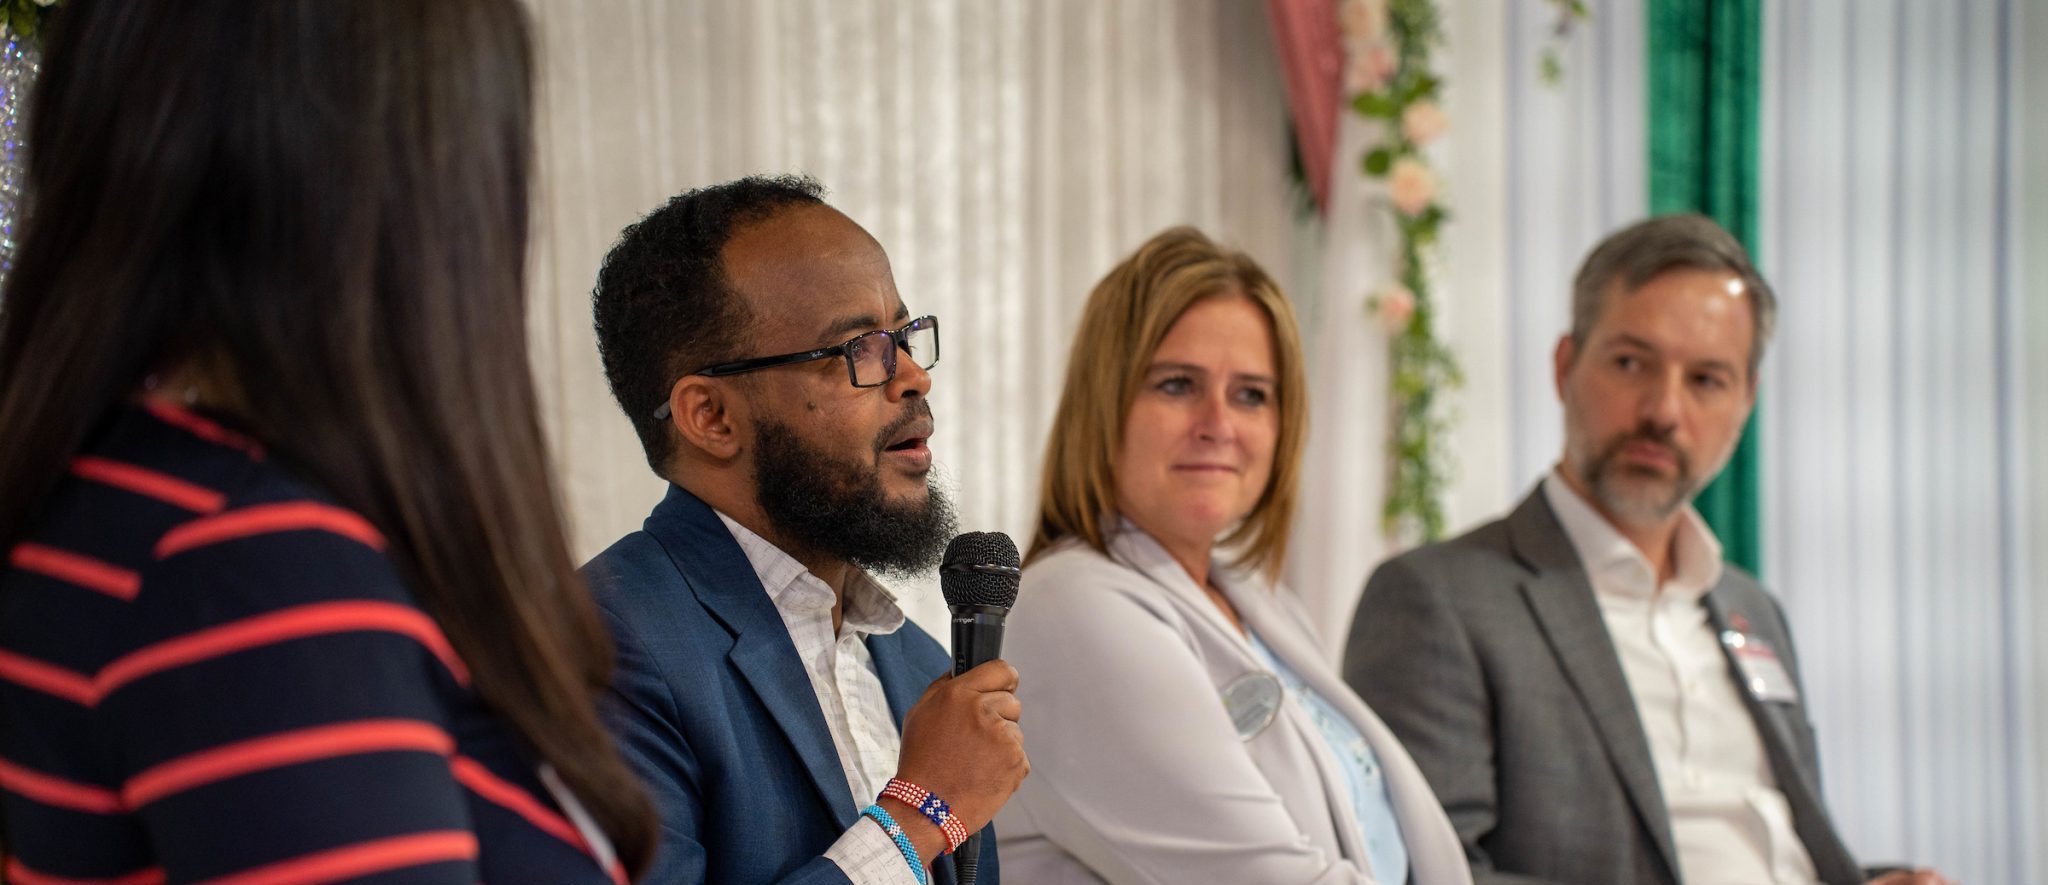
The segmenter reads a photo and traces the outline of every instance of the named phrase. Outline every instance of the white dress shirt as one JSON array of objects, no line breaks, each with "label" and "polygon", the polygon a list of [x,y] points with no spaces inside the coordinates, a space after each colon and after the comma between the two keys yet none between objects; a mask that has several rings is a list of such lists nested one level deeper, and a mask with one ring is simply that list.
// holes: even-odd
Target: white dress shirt
[{"label": "white dress shirt", "polygon": [[[792,557],[723,513],[718,514],[745,554],[787,628],[824,715],[857,812],[873,802],[896,770],[901,738],[864,638],[893,633],[905,624],[905,616],[889,591],[857,569],[846,592],[841,628],[835,636],[831,615],[836,596],[832,588]],[[893,840],[880,825],[865,816],[824,852],[857,885],[915,885],[916,879]]]},{"label": "white dress shirt", "polygon": [[1755,723],[1744,703],[1702,599],[1722,578],[1722,548],[1697,512],[1688,507],[1675,534],[1673,578],[1660,583],[1647,558],[1554,471],[1544,482],[1544,493],[1584,565],[1641,719],[1669,816],[1682,879],[1690,885],[1774,883],[1780,885],[1815,883],[1816,871],[1794,828],[1789,804],[1779,791]]}]

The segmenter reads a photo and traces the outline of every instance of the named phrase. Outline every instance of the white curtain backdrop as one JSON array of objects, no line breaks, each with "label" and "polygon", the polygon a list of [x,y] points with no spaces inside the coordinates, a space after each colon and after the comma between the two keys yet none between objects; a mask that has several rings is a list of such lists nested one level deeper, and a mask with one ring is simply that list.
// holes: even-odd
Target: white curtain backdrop
[{"label": "white curtain backdrop", "polygon": [[1365,306],[1372,293],[1395,279],[1394,251],[1398,235],[1389,212],[1385,185],[1365,179],[1358,164],[1381,125],[1341,112],[1314,299],[1301,315],[1309,358],[1310,435],[1304,452],[1300,506],[1286,570],[1286,582],[1303,600],[1321,630],[1325,651],[1338,660],[1364,581],[1389,551],[1379,518],[1388,480],[1387,462],[1389,338]]},{"label": "white curtain backdrop", "polygon": [[[1451,215],[1434,267],[1444,319],[1439,329],[1465,368],[1466,385],[1451,395],[1457,425],[1450,440],[1454,473],[1444,506],[1452,535],[1499,516],[1532,487],[1562,449],[1561,418],[1548,371],[1551,346],[1568,325],[1569,279],[1580,256],[1607,231],[1640,216],[1645,202],[1642,14],[1639,0],[1599,4],[1595,17],[1560,46],[1567,73],[1562,85],[1546,85],[1536,76],[1539,55],[1552,41],[1553,16],[1547,3],[1448,0],[1440,65],[1446,76],[1445,106],[1453,125],[1436,153]],[[1306,597],[1337,656],[1366,577],[1392,551],[1379,530],[1387,420],[1386,336],[1364,310],[1364,300],[1388,279],[1394,237],[1380,193],[1358,174],[1369,126],[1345,112],[1332,181],[1332,206],[1324,237],[1316,319],[1310,325],[1315,416],[1300,534],[1288,571],[1292,585]]]},{"label": "white curtain backdrop", "polygon": [[[1007,531],[1023,545],[1035,510],[1039,461],[1077,313],[1093,284],[1112,264],[1160,228],[1190,222],[1258,257],[1287,286],[1295,263],[1285,95],[1262,5],[1228,0],[1007,0],[967,3],[950,0],[535,0],[544,47],[543,199],[538,236],[533,321],[537,367],[578,554],[587,557],[638,524],[662,492],[603,382],[590,328],[588,295],[597,265],[619,229],[678,191],[756,172],[809,172],[831,189],[831,201],[874,233],[892,258],[898,284],[912,310],[942,317],[945,355],[935,375],[936,453],[961,510],[963,528]],[[943,606],[934,586],[904,587],[913,618],[943,628]]]},{"label": "white curtain backdrop", "polygon": [[1766,581],[1778,591],[1797,630],[1826,771],[1825,789],[1850,843],[1865,857],[1933,863],[1966,882],[2038,882],[2043,872],[2042,733],[2034,718],[2048,684],[2041,671],[2041,559],[2028,557],[2027,509],[2041,507],[2040,467],[2028,464],[2026,369],[2044,350],[2024,346],[2025,315],[2044,313],[2039,278],[2023,300],[2018,257],[2045,244],[2021,236],[2021,170],[2034,169],[2033,212],[2048,208],[2039,189],[2042,141],[2021,147],[2018,89],[2030,83],[2036,110],[2044,99],[2041,42],[2029,67],[2021,67],[2018,0],[1879,4],[1848,0],[1767,4],[1760,264],[1782,294],[1781,333],[1767,364],[1761,413]]},{"label": "white curtain backdrop", "polygon": [[[2033,650],[2032,661],[2019,666],[2031,689],[2034,741],[2048,740],[2048,703],[2041,700],[2048,687],[2048,602],[2042,591],[2048,584],[2048,538],[2048,467],[2027,464],[2028,442],[2048,441],[2048,250],[2038,246],[2048,242],[2048,164],[2031,158],[2048,155],[2048,13],[2037,4],[2015,8],[2010,40],[2014,119],[2006,134],[2008,168],[2019,178],[2019,201],[2006,207],[2017,233],[2016,247],[2005,250],[2003,266],[2017,286],[2019,315],[2011,325],[2020,343],[2014,352],[2022,369],[2016,385],[2021,415],[2014,416],[2022,444],[2014,447],[2022,458],[2024,503],[2018,515],[2020,543],[2014,553],[2029,581],[2018,586],[2019,598],[2032,609],[2032,639],[2022,645]],[[2032,846],[2021,866],[2038,874],[2048,861],[2048,762],[2042,751],[2034,750],[2031,822],[2020,825],[2022,844]],[[2024,614],[2015,612],[2017,621],[2025,624]],[[2024,784],[2024,774],[2014,779]]]},{"label": "white curtain backdrop", "polygon": [[1452,397],[1459,428],[1451,435],[1453,470],[1445,504],[1447,521],[1454,535],[1494,517],[1511,502],[1515,484],[1508,475],[1513,437],[1508,428],[1509,352],[1507,244],[1511,229],[1507,221],[1509,166],[1507,117],[1513,83],[1529,76],[1527,34],[1510,39],[1508,16],[1495,0],[1458,0],[1445,6],[1447,110],[1453,120],[1443,150],[1448,200],[1454,214],[1441,230],[1442,254],[1436,268],[1443,290],[1441,331],[1465,371],[1465,385]]},{"label": "white curtain backdrop", "polygon": [[1644,215],[1647,199],[1644,75],[1644,20],[1641,0],[1595,3],[1593,18],[1577,28],[1562,52],[1565,72],[1562,84],[1546,85],[1536,75],[1540,53],[1549,44],[1555,19],[1551,4],[1519,2],[1498,4],[1506,25],[1505,117],[1499,124],[1507,171],[1504,192],[1505,353],[1496,370],[1505,375],[1504,426],[1509,435],[1506,486],[1495,489],[1501,503],[1492,512],[1471,514],[1475,522],[1490,518],[1520,499],[1554,465],[1562,450],[1562,418],[1551,373],[1551,355],[1558,337],[1569,329],[1570,282],[1580,260],[1605,234]]}]

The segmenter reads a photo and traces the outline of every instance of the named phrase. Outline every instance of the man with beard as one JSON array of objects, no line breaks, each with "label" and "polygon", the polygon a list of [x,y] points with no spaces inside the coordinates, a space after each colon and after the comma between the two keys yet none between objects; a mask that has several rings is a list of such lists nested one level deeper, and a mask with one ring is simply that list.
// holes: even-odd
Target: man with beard
[{"label": "man with beard", "polygon": [[1343,666],[1347,680],[1399,736],[1445,805],[1480,883],[1765,883],[1938,882],[1931,871],[1859,871],[1822,805],[1816,748],[1788,629],[1779,607],[1752,577],[1722,562],[1721,547],[1690,502],[1730,458],[1757,395],[1757,370],[1775,318],[1775,297],[1735,238],[1704,217],[1678,214],[1644,221],[1607,237],[1587,258],[1575,279],[1571,330],[1555,346],[1553,373],[1565,414],[1565,453],[1556,468],[1512,513],[1457,539],[1420,548],[1383,564],[1370,579],[1357,610]]},{"label": "man with beard", "polygon": [[[809,179],[749,178],[682,194],[625,230],[604,261],[593,297],[598,342],[611,389],[637,431],[650,465],[672,485],[643,525],[584,567],[619,649],[611,713],[626,755],[650,786],[663,817],[660,850],[646,881],[665,883],[952,883],[958,878],[952,848],[989,821],[1025,775],[1014,670],[999,660],[951,678],[949,655],[906,617],[872,572],[907,574],[936,566],[954,527],[950,507],[930,479],[933,420],[927,398],[939,349],[937,319],[910,316],[895,287],[887,257],[865,230],[823,202],[821,188]],[[978,882],[996,883],[995,839],[984,838]]]}]

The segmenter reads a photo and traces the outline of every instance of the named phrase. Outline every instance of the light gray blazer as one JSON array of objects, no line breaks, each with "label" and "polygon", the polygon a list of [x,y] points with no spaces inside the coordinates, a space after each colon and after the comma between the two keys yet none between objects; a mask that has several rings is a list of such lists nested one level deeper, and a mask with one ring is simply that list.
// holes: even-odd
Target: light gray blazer
[{"label": "light gray blazer", "polygon": [[[1456,539],[1416,549],[1383,564],[1370,579],[1354,620],[1343,670],[1347,679],[1399,733],[1444,802],[1481,883],[1566,882],[1575,885],[1675,885],[1680,882],[1668,814],[1632,694],[1579,556],[1538,488],[1509,516]],[[1804,707],[1798,701],[1760,700],[1735,673],[1731,670],[1820,880],[1835,885],[1865,881],[1821,804],[1816,744]],[[1791,638],[1779,607],[1753,579],[1731,565],[1703,601],[1716,631],[1734,628],[1771,645],[1797,685],[1800,676]]]},{"label": "light gray blazer", "polygon": [[[1070,542],[1027,566],[1018,601],[1009,618],[1004,655],[1021,672],[1022,728],[1033,771],[996,819],[1005,879],[1036,885],[1087,883],[1257,883],[1271,885],[1388,883],[1373,877],[1342,770],[1313,722],[1290,701],[1271,725],[1248,741],[1241,739],[1220,699],[1221,688],[1248,672],[1268,672],[1249,644],[1159,544],[1128,524],[1110,539],[1111,557]],[[1455,834],[1421,773],[1388,729],[1347,689],[1319,649],[1299,604],[1286,589],[1217,568],[1213,579],[1267,646],[1356,725],[1373,747],[1382,765],[1417,885],[1467,885],[1471,879]]]}]

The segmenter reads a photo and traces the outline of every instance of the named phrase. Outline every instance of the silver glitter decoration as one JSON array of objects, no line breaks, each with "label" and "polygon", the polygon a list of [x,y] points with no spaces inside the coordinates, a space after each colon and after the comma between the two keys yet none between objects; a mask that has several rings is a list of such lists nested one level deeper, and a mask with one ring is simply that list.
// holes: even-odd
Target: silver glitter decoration
[{"label": "silver glitter decoration", "polygon": [[26,106],[31,86],[40,69],[40,50],[36,40],[22,38],[7,27],[4,46],[0,46],[0,283],[11,271],[21,219],[22,192],[25,176]]}]

